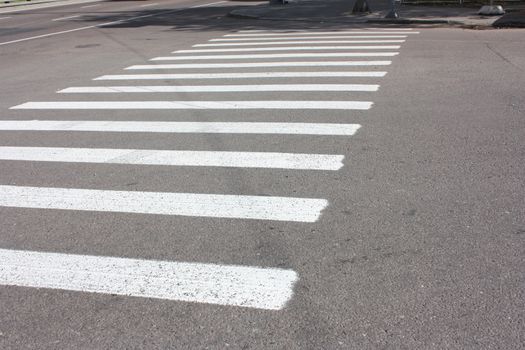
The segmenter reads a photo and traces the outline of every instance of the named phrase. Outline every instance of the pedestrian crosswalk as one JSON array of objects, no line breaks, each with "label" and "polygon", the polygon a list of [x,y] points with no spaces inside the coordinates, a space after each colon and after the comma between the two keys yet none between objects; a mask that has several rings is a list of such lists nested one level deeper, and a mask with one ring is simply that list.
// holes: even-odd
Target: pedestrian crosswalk
[{"label": "pedestrian crosswalk", "polygon": [[178,133],[245,134],[274,134],[307,135],[350,136],[354,135],[362,125],[356,124],[307,123],[276,123],[254,122],[176,122],[126,121],[73,121],[51,120],[2,120],[0,124],[0,131],[59,131],[110,132],[141,133]]},{"label": "pedestrian crosswalk", "polygon": [[326,46],[322,47],[316,46],[294,46],[274,47],[252,48],[244,48],[222,49],[203,49],[181,50],[174,51],[171,53],[202,53],[225,52],[250,52],[273,51],[292,51],[323,50],[390,50],[398,49],[401,47],[398,45],[368,45],[364,46],[358,45],[354,45],[352,46]]},{"label": "pedestrian crosswalk", "polygon": [[362,71],[358,72],[352,71],[333,71],[303,72],[273,72],[219,73],[214,73],[202,74],[197,73],[193,74],[132,74],[104,75],[96,78],[93,80],[171,80],[194,79],[243,79],[266,78],[315,78],[330,77],[334,78],[341,77],[384,77],[387,73],[384,71]]},{"label": "pedestrian crosswalk", "polygon": [[[26,101],[10,108],[32,119],[22,120],[0,120],[0,132],[72,133],[87,132],[111,138],[112,133],[124,133],[137,140],[142,133],[173,134],[194,134],[209,138],[213,134],[226,134],[233,138],[242,135],[280,135],[287,138],[293,135],[336,137],[352,137],[362,126],[351,121],[352,111],[366,111],[373,107],[373,94],[381,88],[378,82],[388,74],[384,69],[393,62],[378,57],[396,58],[404,41],[419,33],[408,28],[361,29],[330,31],[241,30],[186,48],[170,48],[172,56],[153,57],[148,64],[137,64],[123,69],[153,71],[145,74],[111,74],[95,77],[96,85],[62,87],[54,101]],[[294,286],[301,277],[291,268],[281,268],[215,264],[202,257],[202,263],[167,261],[7,249],[0,249],[0,285],[76,291],[275,310],[283,309],[293,297]],[[255,193],[204,193],[112,190],[79,186],[74,188],[25,186],[17,184],[0,184],[0,207],[21,208],[28,210],[59,210],[154,216],[159,215],[214,219],[280,221],[305,226],[323,219],[323,213],[330,209],[330,198],[272,196]],[[180,167],[208,167],[211,173],[218,167],[276,171],[302,171],[308,176],[309,172],[337,172],[350,162],[342,153],[302,153],[280,148],[278,152],[259,152],[244,149],[180,149],[108,148],[92,144],[84,147],[40,146],[0,146],[0,161],[45,162],[59,169],[64,164],[106,164],[145,167],[156,166],[171,170]],[[250,111],[250,121],[218,120],[197,120],[192,110],[204,110],[212,114],[221,111]],[[272,122],[262,119],[258,111],[268,110],[278,120],[282,111],[310,111],[316,118],[315,122],[304,122],[298,114],[289,115],[286,120]],[[123,120],[111,117],[117,111],[148,110],[143,120]],[[326,123],[325,111],[347,111],[348,123]],[[70,111],[72,118],[35,119],[43,111]],[[157,110],[175,110],[174,120],[155,120]],[[81,111],[83,116],[90,115],[92,110],[105,112],[85,121],[74,114]],[[154,80],[154,84],[140,84],[142,80]],[[201,80],[213,80],[213,84],[202,84]],[[283,82],[291,77],[298,82]],[[127,86],[117,81],[131,81]],[[323,97],[311,98],[313,92]],[[197,83],[186,84],[189,79]]]},{"label": "pedestrian crosswalk", "polygon": [[252,41],[256,42],[263,41],[294,40],[304,40],[305,43],[307,40],[314,39],[318,40],[321,39],[325,40],[326,39],[387,39],[399,38],[406,39],[408,35],[390,35],[393,33],[389,33],[389,35],[334,35],[314,36],[316,37],[308,36],[297,36],[289,37],[291,36],[271,37],[247,38],[223,38],[211,39],[210,42],[239,42]]},{"label": "pedestrian crosswalk", "polygon": [[395,40],[308,40],[307,42],[303,41],[286,41],[268,42],[264,42],[222,43],[213,43],[201,44],[193,45],[193,47],[217,47],[232,46],[236,47],[241,46],[267,46],[271,45],[277,49],[282,45],[302,44],[306,43],[310,45],[315,44],[374,44],[397,43],[403,43],[406,41],[403,39],[397,39]]},{"label": "pedestrian crosswalk", "polygon": [[92,163],[121,164],[152,165],[179,166],[239,167],[254,168],[294,169],[313,170],[339,170],[343,165],[344,155],[307,154],[264,152],[230,152],[208,151],[171,151],[159,150],[125,149],[75,148],[43,147],[0,147],[0,160],[36,161]]},{"label": "pedestrian crosswalk", "polygon": [[162,110],[209,109],[213,110],[236,109],[321,109],[365,110],[371,108],[373,102],[363,101],[318,101],[286,100],[230,101],[195,101],[191,100],[181,101],[157,101],[145,100],[143,101],[60,101],[28,102],[11,108],[11,109],[52,110],[64,109],[71,110],[88,110],[92,109],[115,110],[121,110],[158,109]]},{"label": "pedestrian crosswalk", "polygon": [[268,92],[275,91],[279,92],[290,91],[340,91],[344,92],[361,91],[377,91],[379,86],[374,84],[260,84],[256,85],[205,85],[189,86],[171,85],[149,86],[102,86],[80,87],[72,87],[57,91],[60,93],[147,93],[184,92]]},{"label": "pedestrian crosswalk", "polygon": [[25,287],[47,288],[153,298],[182,301],[240,306],[270,310],[278,310],[283,308],[292,295],[292,288],[297,279],[296,272],[289,270],[206,264],[172,262],[65,254],[0,249],[0,281],[7,284],[14,284]]},{"label": "pedestrian crosswalk", "polygon": [[126,70],[147,70],[170,69],[206,69],[229,68],[235,68],[233,69],[244,68],[293,67],[313,67],[356,66],[381,66],[390,65],[393,61],[385,60],[373,60],[371,61],[291,61],[269,62],[230,63],[206,63],[172,64],[160,64],[138,65],[134,65],[126,68]]},{"label": "pedestrian crosswalk", "polygon": [[16,186],[0,186],[0,206],[11,207],[112,212],[169,215],[224,218],[270,220],[301,222],[316,222],[328,202],[324,199],[239,195],[231,195],[188,193],[175,193],[77,189],[61,188],[47,188]]}]

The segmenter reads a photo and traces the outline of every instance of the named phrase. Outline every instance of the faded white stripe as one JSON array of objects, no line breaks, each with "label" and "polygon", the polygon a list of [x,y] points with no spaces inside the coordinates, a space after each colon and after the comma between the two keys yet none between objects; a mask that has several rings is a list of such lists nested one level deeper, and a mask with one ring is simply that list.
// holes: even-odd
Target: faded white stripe
[{"label": "faded white stripe", "polygon": [[191,47],[214,47],[237,46],[261,46],[278,45],[301,44],[301,45],[308,44],[349,44],[380,43],[404,43],[406,40],[318,40],[314,41],[288,41],[266,42],[259,42],[237,43],[238,42],[230,43],[220,43],[196,44]]},{"label": "faded white stripe", "polygon": [[224,38],[210,39],[209,42],[225,42],[248,41],[260,41],[283,40],[309,40],[332,39],[386,39],[403,38],[407,38],[407,35],[346,35],[342,36],[328,36],[310,37],[306,36],[288,37],[272,37],[250,38]]},{"label": "faded white stripe", "polygon": [[51,131],[106,132],[128,132],[151,133],[197,133],[242,134],[285,134],[310,135],[350,136],[355,134],[361,126],[360,124],[314,123],[275,123],[253,122],[176,122],[112,121],[94,121],[20,120],[0,120],[0,131]]},{"label": "faded white stripe", "polygon": [[0,284],[13,286],[43,288],[150,298],[234,306],[273,310],[281,310],[293,294],[293,287],[298,278],[293,270],[226,265],[163,261],[40,252],[0,249]]},{"label": "faded white stripe", "polygon": [[108,212],[150,214],[201,217],[247,219],[306,222],[314,222],[318,220],[322,211],[329,203],[323,199],[283,197],[231,195],[157,192],[123,191],[34,187],[12,186],[0,186],[0,206],[10,207]]},{"label": "faded white stripe", "polygon": [[301,78],[324,77],[384,77],[387,72],[383,71],[331,71],[327,72],[322,71],[318,72],[265,72],[243,73],[228,73],[188,74],[140,74],[118,75],[105,75],[92,80],[167,80],[190,79],[239,79],[262,78]]},{"label": "faded white stripe", "polygon": [[[284,30],[286,31],[280,30],[263,30],[256,29],[252,30],[240,30],[235,32],[238,33],[307,33],[312,31],[304,30]],[[411,28],[366,28],[366,30],[371,30],[390,31],[409,31],[414,30]],[[336,31],[337,34],[340,31]]]},{"label": "faded white stripe", "polygon": [[197,53],[230,52],[252,52],[275,51],[290,51],[313,50],[366,50],[370,49],[372,50],[376,49],[387,50],[394,49],[398,49],[401,47],[398,45],[361,45],[357,46],[302,46],[280,47],[249,48],[220,49],[202,49],[180,50],[174,51],[171,53]]},{"label": "faded white stripe", "polygon": [[110,110],[117,109],[324,109],[363,110],[370,109],[373,103],[365,101],[298,101],[276,100],[268,101],[75,101],[29,102],[9,108],[12,109],[79,109],[85,110],[96,109],[106,109]]},{"label": "faded white stripe", "polygon": [[183,92],[187,93],[198,92],[273,92],[302,91],[300,92],[313,91],[351,92],[364,91],[369,92],[378,90],[379,85],[371,84],[261,84],[259,85],[210,85],[188,86],[169,86],[165,85],[159,86],[103,86],[81,87],[72,87],[57,91],[60,93],[160,93]]},{"label": "faded white stripe", "polygon": [[190,7],[190,8],[194,9],[192,8],[198,8],[205,7],[213,5],[222,4],[220,3],[225,3],[228,1],[216,1],[218,2],[214,2],[201,5],[198,5]]},{"label": "faded white stripe", "polygon": [[52,19],[52,21],[60,21],[70,19],[81,17],[81,15],[72,15],[74,16],[70,16],[58,18]]},{"label": "faded white stripe", "polygon": [[[373,34],[385,34],[385,31],[358,31],[352,30],[350,31],[341,31],[309,32],[300,32],[301,35],[309,35],[313,36],[320,35],[344,35],[349,34],[353,35],[362,34],[368,35]],[[227,34],[223,37],[250,37],[273,36],[293,36],[298,34],[298,32],[279,32],[275,33],[243,33]],[[388,31],[388,34],[419,34],[419,32],[413,31],[410,32],[406,31]]]},{"label": "faded white stripe", "polygon": [[188,151],[121,149],[68,148],[49,147],[0,147],[0,160],[59,162],[94,163],[149,165],[178,166],[240,167],[253,168],[265,168],[311,170],[339,170],[343,165],[344,155],[308,154],[265,152],[230,152],[208,151]]},{"label": "faded white stripe", "polygon": [[177,56],[157,57],[150,60],[151,61],[187,60],[208,60],[219,59],[223,60],[234,59],[250,59],[273,58],[297,58],[314,57],[319,58],[342,57],[392,57],[398,55],[398,52],[343,52],[345,53],[338,52],[336,53],[303,53],[281,54],[259,54],[219,55],[207,55],[185,56]]},{"label": "faded white stripe", "polygon": [[379,66],[390,65],[392,61],[309,61],[303,62],[268,62],[246,63],[231,63],[182,64],[171,64],[137,65],[127,67],[126,70],[162,69],[205,69],[228,68],[249,68],[272,67],[315,67],[338,66]]}]

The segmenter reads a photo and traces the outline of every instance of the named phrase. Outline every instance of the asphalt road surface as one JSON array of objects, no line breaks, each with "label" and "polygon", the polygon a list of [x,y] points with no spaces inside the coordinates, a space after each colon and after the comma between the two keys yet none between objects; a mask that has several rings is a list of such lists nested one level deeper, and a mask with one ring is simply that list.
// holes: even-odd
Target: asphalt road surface
[{"label": "asphalt road surface", "polygon": [[241,20],[225,17],[232,8],[254,2],[160,1],[89,2],[0,14],[0,349],[524,349],[525,279],[525,31],[400,27],[350,27],[335,23],[322,24]]}]

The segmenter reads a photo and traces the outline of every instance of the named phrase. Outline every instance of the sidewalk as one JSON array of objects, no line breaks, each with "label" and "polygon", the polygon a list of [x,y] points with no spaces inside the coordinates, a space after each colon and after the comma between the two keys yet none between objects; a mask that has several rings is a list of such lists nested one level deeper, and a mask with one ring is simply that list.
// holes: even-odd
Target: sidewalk
[{"label": "sidewalk", "polygon": [[237,9],[230,12],[231,17],[272,20],[284,20],[358,24],[359,23],[382,23],[405,24],[450,25],[472,27],[490,27],[494,26],[503,27],[525,27],[525,8],[515,12],[510,12],[502,16],[481,16],[477,14],[479,8],[452,6],[418,6],[402,4],[397,4],[398,19],[384,19],[389,9],[388,0],[369,0],[368,3],[373,12],[364,14],[351,14],[355,0],[292,0],[287,5],[271,5],[267,4]]}]

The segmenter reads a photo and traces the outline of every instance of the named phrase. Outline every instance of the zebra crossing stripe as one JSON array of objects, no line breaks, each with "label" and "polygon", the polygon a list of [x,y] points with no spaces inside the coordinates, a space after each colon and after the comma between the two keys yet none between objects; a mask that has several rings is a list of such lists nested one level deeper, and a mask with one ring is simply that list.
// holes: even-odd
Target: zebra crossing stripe
[{"label": "zebra crossing stripe", "polygon": [[210,73],[206,74],[202,73],[188,74],[139,74],[117,75],[105,75],[92,80],[167,80],[190,79],[241,79],[264,78],[304,78],[327,77],[384,77],[387,72],[383,71],[321,71],[319,72],[265,72],[243,73]]},{"label": "zebra crossing stripe", "polygon": [[11,186],[0,186],[0,206],[9,207],[108,212],[168,215],[199,217],[267,220],[301,222],[316,222],[328,204],[326,199],[284,197],[235,195],[211,194],[151,192],[100,190]]},{"label": "zebra crossing stripe", "polygon": [[235,306],[272,310],[281,310],[293,295],[293,288],[298,278],[294,270],[243,266],[164,261],[42,252],[0,249],[0,285],[40,288],[151,298],[179,301]]},{"label": "zebra crossing stripe", "polygon": [[329,109],[352,110],[369,110],[374,102],[362,101],[300,101],[273,100],[269,101],[63,101],[41,102],[29,102],[9,108],[12,109],[32,109],[47,110],[52,109],[91,110],[95,109],[118,110],[127,109],[142,110],[149,109],[153,110],[186,109],[195,109],[218,110],[233,109],[237,110],[250,109]]},{"label": "zebra crossing stripe", "polygon": [[302,41],[288,41],[266,42],[259,42],[237,43],[218,43],[196,44],[191,47],[213,47],[236,46],[254,46],[281,45],[300,44],[304,45],[306,43],[310,45],[313,44],[362,44],[366,43],[370,44],[385,43],[403,43],[407,40],[317,40],[308,42]]},{"label": "zebra crossing stripe", "polygon": [[58,91],[58,93],[159,93],[182,92],[190,93],[195,92],[271,92],[276,91],[280,92],[295,91],[307,92],[312,91],[351,92],[370,92],[378,90],[379,85],[371,84],[261,84],[259,85],[222,85],[172,86],[165,85],[157,86],[101,86],[79,87],[71,87]]},{"label": "zebra crossing stripe", "polygon": [[361,45],[357,46],[302,46],[280,47],[249,48],[218,49],[201,49],[179,50],[171,52],[175,54],[184,53],[202,53],[225,52],[252,52],[275,51],[289,51],[312,50],[374,50],[378,49],[385,50],[391,50],[400,49],[399,45]]},{"label": "zebra crossing stripe", "polygon": [[344,155],[308,154],[265,152],[235,152],[201,151],[121,149],[75,148],[38,147],[0,147],[0,160],[34,161],[87,163],[125,164],[146,165],[181,166],[237,167],[252,168],[268,168],[306,170],[339,170],[343,165]]},{"label": "zebra crossing stripe", "polygon": [[59,131],[82,132],[124,132],[147,133],[194,133],[241,134],[314,135],[337,136],[353,136],[361,126],[360,124],[316,123],[276,123],[254,122],[166,122],[144,121],[99,121],[47,120],[0,120],[0,131]]},{"label": "zebra crossing stripe", "polygon": [[[241,30],[234,32],[237,33],[307,33],[312,31],[304,30],[295,30],[297,29],[284,31],[282,30],[261,30],[257,29],[257,30],[253,29],[255,30]],[[410,28],[368,28],[365,30],[369,30],[390,31],[411,31],[414,29]],[[333,31],[336,33],[340,33],[340,31]]]},{"label": "zebra crossing stripe", "polygon": [[302,53],[280,54],[250,54],[228,55],[203,55],[181,56],[170,56],[153,58],[149,61],[160,61],[183,60],[211,60],[218,59],[222,60],[237,59],[251,59],[274,58],[305,58],[309,57],[318,58],[345,57],[392,57],[398,55],[398,52],[337,52],[335,53]]},{"label": "zebra crossing stripe", "polygon": [[[314,36],[319,35],[344,35],[348,34],[355,35],[362,34],[366,35],[375,34],[385,34],[385,31],[370,31],[336,31],[314,32],[316,31],[308,32],[299,32],[300,35],[310,35]],[[271,33],[265,32],[267,33],[241,33],[227,34],[223,37],[249,37],[272,36],[290,36],[297,35],[297,32],[283,32]],[[419,32],[415,31],[388,31],[387,34],[419,34]]]},{"label": "zebra crossing stripe", "polygon": [[282,37],[269,37],[247,38],[222,38],[210,39],[209,42],[227,42],[250,41],[255,41],[288,40],[305,40],[304,42],[309,42],[306,40],[334,39],[393,39],[403,39],[407,38],[407,35],[335,35],[333,36],[320,36],[316,37],[308,36]]},{"label": "zebra crossing stripe", "polygon": [[320,67],[343,66],[381,66],[390,65],[392,61],[301,61],[297,62],[260,62],[238,63],[223,63],[189,64],[163,64],[141,65],[134,65],[126,68],[126,70],[162,69],[206,69],[229,68],[250,68],[273,67]]}]

